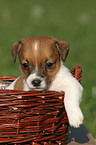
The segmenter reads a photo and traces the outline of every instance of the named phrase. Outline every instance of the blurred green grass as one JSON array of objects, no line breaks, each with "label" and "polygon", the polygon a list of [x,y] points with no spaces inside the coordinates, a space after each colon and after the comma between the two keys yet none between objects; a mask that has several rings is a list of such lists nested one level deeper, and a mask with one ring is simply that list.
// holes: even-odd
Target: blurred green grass
[{"label": "blurred green grass", "polygon": [[82,80],[82,84],[84,88],[83,98],[82,100],[81,107],[84,113],[84,123],[87,128],[92,134],[96,139],[96,0],[59,0],[61,1],[55,0],[50,0],[46,1],[42,0],[26,0],[28,1],[20,0],[15,1],[11,0],[4,0],[0,2],[0,69],[0,76],[19,76],[20,74],[18,62],[14,65],[11,56],[11,48],[13,43],[23,38],[38,35],[52,36],[57,38],[63,40],[67,41],[70,45],[70,52],[66,61],[65,64],[70,70],[76,65],[82,66],[83,71]]}]

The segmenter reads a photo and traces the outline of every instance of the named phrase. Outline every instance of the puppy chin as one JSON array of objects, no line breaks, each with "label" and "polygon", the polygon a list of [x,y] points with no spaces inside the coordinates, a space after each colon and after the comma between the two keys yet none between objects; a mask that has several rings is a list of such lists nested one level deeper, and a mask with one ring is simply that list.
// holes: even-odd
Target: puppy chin
[{"label": "puppy chin", "polygon": [[[26,83],[24,89],[25,87],[25,90],[29,91],[33,90],[34,91],[41,92],[47,90],[47,89],[46,85],[45,87],[37,87],[31,86]],[[27,87],[26,88],[26,86],[27,86]]]},{"label": "puppy chin", "polygon": [[31,88],[29,86],[29,90],[37,91],[38,92],[42,92],[46,90],[46,88],[39,88],[41,87],[37,88],[33,88],[35,87]]}]

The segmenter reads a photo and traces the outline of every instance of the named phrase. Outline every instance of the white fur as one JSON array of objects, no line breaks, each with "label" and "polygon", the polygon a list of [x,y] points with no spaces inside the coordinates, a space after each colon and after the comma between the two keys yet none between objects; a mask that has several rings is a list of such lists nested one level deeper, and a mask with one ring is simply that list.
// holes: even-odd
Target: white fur
[{"label": "white fur", "polygon": [[39,42],[35,41],[35,48],[34,46],[35,49],[36,54],[38,50],[38,43]]},{"label": "white fur", "polygon": [[49,90],[64,91],[65,93],[64,104],[65,102],[65,107],[68,117],[70,125],[76,127],[76,128],[80,126],[83,122],[83,115],[81,111],[79,106],[80,104],[81,99],[83,90],[83,88],[80,84],[72,75],[66,67],[62,64],[61,63],[61,67],[54,80],[53,81],[52,85],[50,86]]},{"label": "white fur", "polygon": [[[66,111],[68,116],[69,122],[70,125],[77,128],[78,127],[83,123],[83,115],[82,113],[79,105],[80,105],[81,98],[82,96],[83,88],[80,84],[72,75],[69,71],[63,64],[64,63],[61,63],[61,67],[59,71],[55,77],[49,89],[49,90],[60,91],[58,92],[63,91],[65,92],[64,102]],[[24,90],[27,91],[34,89],[35,91],[35,89],[32,85],[31,83],[34,78],[38,78],[35,73],[30,75],[29,76],[26,81],[24,79]],[[47,87],[46,86],[45,80],[39,77],[39,79],[41,79],[42,80],[41,89],[42,90]],[[6,88],[9,89],[13,89],[14,87],[14,83],[15,85],[16,80],[8,87]],[[40,91],[39,89],[38,91]]]},{"label": "white fur", "polygon": [[33,43],[34,47],[33,46],[34,50],[33,52],[34,52],[35,59],[36,69],[37,72],[38,68],[37,61],[38,51],[39,45],[39,41],[36,41]]}]

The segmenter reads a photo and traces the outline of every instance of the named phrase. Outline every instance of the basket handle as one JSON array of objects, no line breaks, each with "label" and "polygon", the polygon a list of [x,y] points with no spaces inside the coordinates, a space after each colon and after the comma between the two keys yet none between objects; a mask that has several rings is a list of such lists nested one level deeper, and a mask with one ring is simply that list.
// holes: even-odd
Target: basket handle
[{"label": "basket handle", "polygon": [[80,82],[81,82],[82,70],[83,69],[79,66],[75,66],[72,70],[71,72],[74,77]]}]

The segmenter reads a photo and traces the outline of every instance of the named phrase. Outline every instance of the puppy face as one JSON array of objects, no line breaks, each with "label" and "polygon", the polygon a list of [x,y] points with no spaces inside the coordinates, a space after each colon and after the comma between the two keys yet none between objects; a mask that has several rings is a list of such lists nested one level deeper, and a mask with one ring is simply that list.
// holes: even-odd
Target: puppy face
[{"label": "puppy face", "polygon": [[55,39],[42,36],[36,36],[34,37],[26,38],[19,42],[14,44],[12,50],[12,51],[14,62],[16,61],[16,57],[18,53],[18,55],[20,63],[20,67],[22,74],[24,80],[30,90],[41,91],[45,90],[50,86],[53,79],[54,79],[60,68],[60,64],[61,59],[65,60],[66,57],[68,52],[68,45],[67,43],[60,40]]}]

